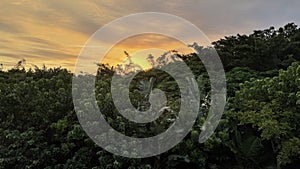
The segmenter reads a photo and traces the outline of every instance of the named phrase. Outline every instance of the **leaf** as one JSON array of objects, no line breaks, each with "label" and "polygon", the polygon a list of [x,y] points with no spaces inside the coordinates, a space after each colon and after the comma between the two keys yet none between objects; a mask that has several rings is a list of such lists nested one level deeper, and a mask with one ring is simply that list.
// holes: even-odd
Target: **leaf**
[{"label": "leaf", "polygon": [[258,156],[261,152],[261,151],[263,148],[263,146],[261,142],[260,138],[253,136],[249,136],[251,137],[248,137],[245,141],[241,142],[239,146],[241,151],[245,157],[249,158],[249,159],[254,157],[258,157]]}]

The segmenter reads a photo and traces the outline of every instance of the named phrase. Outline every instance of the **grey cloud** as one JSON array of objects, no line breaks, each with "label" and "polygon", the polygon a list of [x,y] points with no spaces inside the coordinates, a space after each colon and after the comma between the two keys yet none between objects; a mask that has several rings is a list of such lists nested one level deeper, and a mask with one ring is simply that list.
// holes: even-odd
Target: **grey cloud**
[{"label": "grey cloud", "polygon": [[34,54],[35,56],[39,56],[40,58],[49,59],[54,59],[52,60],[59,59],[63,59],[67,60],[69,58],[76,58],[77,56],[70,54],[65,53],[62,51],[51,50],[43,49],[35,48],[37,49],[31,49],[23,52],[26,52]]},{"label": "grey cloud", "polygon": [[[201,29],[208,34],[217,34],[222,35],[226,34],[249,33],[255,29],[259,29],[266,28],[272,25],[279,26],[288,22],[292,21],[296,22],[300,22],[300,16],[299,12],[295,16],[295,13],[300,5],[299,1],[295,0],[285,1],[278,1],[270,0],[260,1],[256,0],[250,1],[226,0],[219,1],[214,0],[210,1],[201,1],[196,3],[192,1],[187,1],[187,3],[182,6],[178,3],[177,7],[173,9],[173,12],[183,11],[179,14],[195,23]],[[186,11],[192,11],[190,12],[184,12]],[[290,4],[295,3],[292,5]]]},{"label": "grey cloud", "polygon": [[20,58],[20,55],[19,54],[15,54],[3,52],[2,53],[1,51],[0,56],[5,57],[19,58]]},{"label": "grey cloud", "polygon": [[[171,0],[167,1],[155,0],[150,1],[148,0],[109,0],[94,0],[80,1],[54,0],[48,1],[44,0],[36,1],[27,1],[21,5],[12,5],[11,1],[7,0],[2,0],[0,4],[2,8],[0,12],[0,32],[12,34],[15,36],[6,36],[0,40],[0,47],[1,51],[0,56],[4,56],[18,59],[21,57],[49,60],[75,58],[77,57],[70,54],[58,43],[39,37],[39,33],[36,32],[34,37],[29,34],[30,30],[24,30],[22,27],[25,22],[33,22],[34,25],[40,24],[44,26],[50,25],[69,30],[74,31],[90,36],[102,26],[119,17],[140,12],[163,12],[173,14],[185,18],[197,26],[210,37],[215,36],[218,38],[228,35],[250,33],[255,29],[263,29],[272,26],[278,27],[290,22],[294,22],[300,24],[299,0],[291,0],[287,1],[279,0],[253,0],[249,1],[233,0]],[[19,51],[9,44],[17,43],[19,39],[24,44],[25,48]],[[133,24],[131,27],[125,28],[121,27],[111,31],[114,35],[125,29],[137,29]],[[179,33],[183,34],[186,32],[176,27]],[[151,26],[157,24],[154,20],[152,23],[145,23]]]},{"label": "grey cloud", "polygon": [[50,45],[58,45],[54,43],[44,39],[34,37],[26,36],[19,36],[21,37],[16,37],[19,39],[30,42],[39,43]]},{"label": "grey cloud", "polygon": [[[45,24],[55,24],[62,27],[89,35],[93,33],[102,26],[112,20],[125,15],[140,12],[164,12],[174,14],[189,20],[196,25],[208,35],[213,35],[217,34],[221,36],[225,34],[249,33],[254,29],[259,29],[268,27],[272,25],[279,26],[289,22],[300,23],[300,14],[297,9],[300,5],[300,1],[296,0],[283,1],[279,0],[254,0],[250,1],[230,0],[212,0],[208,1],[190,0],[183,1],[179,0],[162,1],[158,0],[141,0],[137,1],[133,0],[113,0],[109,1],[99,0],[77,1],[65,1],[53,0],[51,1],[31,1],[26,4],[28,6],[22,5],[17,6],[23,13],[17,11],[16,15],[27,14],[34,16],[36,20]],[[0,23],[0,28],[7,31],[14,32],[17,27],[11,25]],[[30,4],[38,4],[42,8],[30,8]]]},{"label": "grey cloud", "polygon": [[280,26],[289,22],[293,22],[300,23],[300,13],[298,12],[300,4],[300,1],[296,0],[283,1],[279,0],[263,0],[265,1],[257,0],[248,1],[232,0],[212,0],[208,1],[190,0],[183,1],[179,0],[165,1],[154,0],[150,1],[146,0],[141,0],[137,2],[132,0],[130,1],[115,0],[113,5],[111,2],[111,9],[117,9],[113,6],[123,6],[125,10],[121,11],[123,15],[135,12],[147,12],[152,11],[161,12],[165,12],[180,16],[192,22],[207,34],[212,35],[217,34],[221,37],[226,34],[249,33],[253,31],[251,30],[258,29],[267,28],[272,25],[275,26]]},{"label": "grey cloud", "polygon": [[5,21],[1,21],[1,18],[0,21],[0,32],[3,31],[3,32],[14,33],[20,32],[20,30],[18,26],[8,23],[2,23]]},{"label": "grey cloud", "polygon": [[56,13],[57,17],[67,17],[71,18],[72,22],[68,22],[63,20],[60,22],[56,22],[56,24],[62,27],[67,28],[74,31],[80,32],[86,34],[90,36],[91,35],[98,29],[102,26],[104,18],[99,17],[97,18],[101,18],[102,22],[96,21],[94,17],[90,17],[97,12],[90,9],[93,6],[87,4],[88,1],[84,1],[87,3],[85,3],[78,1],[47,1],[47,7],[51,9],[52,9],[52,11]]}]

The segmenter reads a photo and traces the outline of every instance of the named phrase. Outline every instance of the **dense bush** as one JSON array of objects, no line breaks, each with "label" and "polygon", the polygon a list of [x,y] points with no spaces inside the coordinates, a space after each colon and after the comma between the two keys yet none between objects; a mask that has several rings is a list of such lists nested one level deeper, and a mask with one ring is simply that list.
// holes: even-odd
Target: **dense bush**
[{"label": "dense bush", "polygon": [[[261,31],[256,31],[250,35],[239,35],[225,38],[213,43],[220,55],[226,71],[229,98],[225,113],[214,135],[203,144],[198,144],[198,139],[201,128],[209,107],[210,86],[205,68],[195,54],[183,55],[178,55],[192,70],[200,87],[199,88],[205,97],[201,97],[201,108],[198,112],[204,115],[198,118],[192,130],[181,143],[170,150],[158,156],[141,159],[131,159],[114,155],[97,146],[83,131],[77,119],[73,105],[71,91],[73,74],[64,69],[59,68],[49,69],[45,67],[26,70],[19,66],[8,71],[0,71],[0,168],[99,168],[107,169],[128,168],[132,169],[195,168],[208,168],[212,169],[223,168],[251,169],[262,168],[280,168],[295,169],[300,166],[300,129],[300,67],[299,63],[300,53],[300,33],[295,24],[289,24],[278,30],[272,28]],[[130,87],[130,100],[136,108],[145,109],[149,106],[147,93],[153,88],[158,88],[166,92],[168,100],[168,104],[174,111],[168,112],[152,124],[142,125],[131,123],[122,117],[114,107],[110,93],[110,82],[115,69],[104,65],[99,65],[98,74],[96,80],[96,96],[98,104],[109,123],[117,130],[127,135],[139,137],[145,137],[159,133],[169,127],[170,123],[165,123],[166,119],[175,119],[180,105],[180,95],[178,87],[173,78],[164,72],[156,70],[141,71],[134,79]],[[170,62],[159,66],[164,66],[174,63]]]}]

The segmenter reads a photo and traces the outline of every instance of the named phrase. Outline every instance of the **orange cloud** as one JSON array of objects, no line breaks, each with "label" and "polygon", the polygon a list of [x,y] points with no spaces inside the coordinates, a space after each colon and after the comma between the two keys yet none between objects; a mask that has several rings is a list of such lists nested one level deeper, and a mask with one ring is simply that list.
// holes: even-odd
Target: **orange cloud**
[{"label": "orange cloud", "polygon": [[184,54],[193,52],[193,50],[187,47],[187,44],[184,44],[180,41],[176,39],[162,35],[158,34],[143,34],[139,35],[133,36],[123,40],[117,44],[113,46],[109,52],[105,56],[102,63],[108,63],[111,65],[122,64],[123,61],[126,60],[126,56],[124,53],[124,51],[128,52],[133,58],[133,61],[145,68],[150,67],[146,61],[146,59],[150,53],[156,57],[158,57],[163,54],[164,51],[176,50],[180,53]]}]

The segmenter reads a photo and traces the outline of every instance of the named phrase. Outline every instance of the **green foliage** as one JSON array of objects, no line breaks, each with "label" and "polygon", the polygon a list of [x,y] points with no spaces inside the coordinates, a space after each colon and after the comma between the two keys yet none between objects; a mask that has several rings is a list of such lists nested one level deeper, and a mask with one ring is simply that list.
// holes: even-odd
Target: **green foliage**
[{"label": "green foliage", "polygon": [[[64,69],[59,68],[49,69],[45,67],[26,70],[22,64],[8,71],[0,71],[0,168],[57,168],[129,169],[171,169],[175,168],[240,169],[274,168],[293,169],[299,168],[300,162],[300,113],[300,67],[299,62],[293,62],[300,59],[300,51],[299,47],[300,37],[299,30],[295,24],[290,24],[276,30],[272,27],[262,31],[255,31],[250,35],[239,35],[225,38],[213,43],[220,55],[225,68],[228,88],[228,102],[226,111],[214,135],[202,144],[197,143],[199,135],[210,105],[210,83],[204,66],[196,54],[176,55],[184,61],[193,72],[201,92],[201,105],[198,118],[191,132],[174,148],[158,156],[141,159],[129,159],[111,154],[96,145],[86,134],[82,129],[77,119],[72,100],[71,91],[71,82],[73,74]],[[133,80],[130,85],[130,100],[137,109],[144,110],[149,109],[149,92],[154,89],[159,89],[165,92],[168,101],[162,117],[149,124],[137,124],[129,121],[119,114],[114,105],[112,98],[110,85],[115,69],[103,64],[99,64],[98,75],[96,76],[95,93],[98,105],[106,119],[114,129],[129,136],[138,137],[149,137],[165,131],[176,119],[180,106],[180,90],[175,80],[165,72],[154,69],[140,72]],[[170,66],[179,60],[168,62],[162,56],[156,64],[152,57],[152,64],[160,66]],[[200,47],[199,52],[208,57],[212,49]],[[93,75],[80,75],[88,78]],[[86,106],[92,105],[82,102]],[[125,86],[119,85],[122,90]]]},{"label": "green foliage", "polygon": [[[300,84],[298,80],[300,76],[300,64],[295,62],[286,71],[282,70],[279,71],[279,75],[272,78],[267,78],[251,81],[253,82],[246,82],[240,86],[240,91],[237,91],[235,96],[230,103],[231,111],[228,113],[230,118],[237,122],[237,125],[249,126],[251,129],[255,131],[254,135],[258,136],[264,141],[266,145],[272,148],[270,155],[274,154],[277,159],[277,165],[283,165],[293,163],[290,157],[299,156],[299,152],[297,149],[298,145],[297,143],[299,130],[300,126],[298,121],[300,120],[298,100],[299,100],[299,94]],[[293,143],[295,143],[295,151],[291,151],[289,147]],[[297,163],[297,160],[293,162]]]},{"label": "green foliage", "polygon": [[281,28],[277,30],[273,27],[263,30],[255,30],[252,34],[248,35],[242,35],[232,36],[226,37],[213,43],[213,44],[220,56],[224,66],[225,70],[230,70],[236,67],[248,67],[255,70],[262,71],[271,70],[281,68],[285,68],[289,66],[293,61],[300,61],[300,52],[299,48],[300,38],[300,29],[294,23],[290,23]]}]

